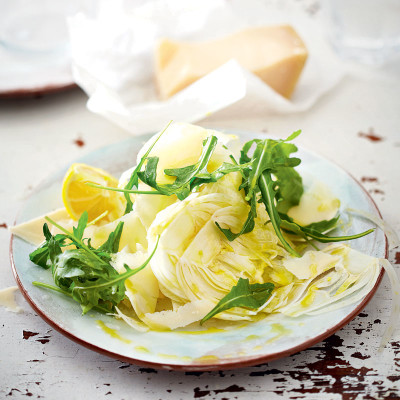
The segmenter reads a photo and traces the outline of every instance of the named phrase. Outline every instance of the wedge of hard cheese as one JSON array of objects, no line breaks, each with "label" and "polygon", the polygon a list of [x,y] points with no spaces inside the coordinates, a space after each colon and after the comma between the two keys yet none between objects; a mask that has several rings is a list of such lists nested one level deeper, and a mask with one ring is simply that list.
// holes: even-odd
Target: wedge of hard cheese
[{"label": "wedge of hard cheese", "polygon": [[156,78],[160,95],[164,99],[170,97],[231,59],[236,59],[242,66],[255,74],[276,91],[286,98],[290,97],[298,80],[308,55],[307,50],[303,42],[292,27],[287,25],[257,27],[245,30],[224,38],[212,41],[199,43],[180,42],[163,39],[159,42],[156,52]]}]

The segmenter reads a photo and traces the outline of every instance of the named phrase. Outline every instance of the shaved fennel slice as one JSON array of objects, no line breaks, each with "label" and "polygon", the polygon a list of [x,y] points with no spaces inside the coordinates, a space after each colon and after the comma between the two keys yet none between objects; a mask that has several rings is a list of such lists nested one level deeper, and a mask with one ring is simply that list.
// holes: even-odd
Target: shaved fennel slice
[{"label": "shaved fennel slice", "polygon": [[287,285],[276,289],[275,289],[270,297],[257,311],[258,312],[272,313],[276,309],[282,307],[286,305],[288,301],[288,296],[292,289],[295,283],[291,283]]},{"label": "shaved fennel slice", "polygon": [[[291,305],[287,308],[279,311],[287,315],[296,316],[304,314],[319,314],[327,312],[329,310],[334,310],[356,302],[365,297],[372,288],[379,274],[375,273],[376,274],[365,274],[360,280],[338,295],[330,296],[328,292],[324,290],[325,282],[322,282],[322,285],[318,284],[314,284],[309,287],[306,294],[303,299],[296,303]],[[358,295],[353,295],[356,291]],[[312,304],[308,304],[309,301]]]},{"label": "shaved fennel slice", "polygon": [[[157,235],[161,235],[159,246],[151,262],[151,267],[159,282],[162,293],[176,302],[185,303],[199,298],[196,286],[211,300],[218,300],[221,296],[220,288],[217,289],[218,293],[208,293],[207,288],[210,282],[207,271],[204,271],[204,263],[209,264],[220,252],[222,236],[213,221],[213,214],[222,208],[230,207],[230,198],[221,193],[213,193],[202,195],[195,193],[179,203],[173,204],[159,213],[149,229],[147,237],[150,245],[155,242]],[[188,270],[199,269],[194,282],[190,282],[190,272],[181,274],[182,267]],[[202,284],[207,282],[204,288],[199,288]],[[236,278],[229,288],[238,280]],[[199,278],[201,282],[196,282]]]},{"label": "shaved fennel slice", "polygon": [[120,250],[126,247],[133,253],[137,251],[138,245],[147,248],[146,231],[139,218],[133,211],[115,220],[104,225],[98,226],[93,225],[86,228],[84,235],[85,238],[90,238],[93,246],[98,247],[102,245],[107,239],[111,232],[115,230],[119,222],[123,222],[124,224],[119,244],[119,250]]},{"label": "shaved fennel slice", "polygon": [[[346,305],[353,304],[363,299],[370,291],[374,286],[379,275],[379,268],[375,268],[370,274],[365,275],[363,281],[357,286],[352,286],[350,291],[346,293],[346,291],[341,294],[341,297],[336,299],[331,305],[322,304],[319,306],[306,312],[307,314],[312,315],[316,315],[327,312],[333,311],[346,306]],[[362,286],[363,283],[366,285]]]},{"label": "shaved fennel slice", "polygon": [[186,326],[194,322],[201,320],[216,304],[205,299],[192,302],[188,303],[174,310],[169,310],[152,313],[148,313],[143,316],[142,319],[151,329],[166,330],[171,330]]},{"label": "shaved fennel slice", "polygon": [[140,332],[145,332],[149,331],[149,328],[144,324],[138,320],[128,316],[121,311],[118,307],[116,307],[117,315],[121,318],[130,326],[136,330]]},{"label": "shaved fennel slice", "polygon": [[223,312],[222,312],[214,316],[213,318],[222,320],[231,321],[249,321],[254,320],[254,319],[258,313],[258,310],[253,310],[242,307],[235,307]]},{"label": "shaved fennel slice", "polygon": [[392,249],[396,247],[400,246],[400,240],[397,234],[391,226],[385,221],[376,215],[360,210],[354,209],[352,208],[348,208],[344,211],[351,213],[361,216],[366,219],[372,222],[382,230],[385,234],[388,240],[389,245],[389,249]]},{"label": "shaved fennel slice", "polygon": [[[154,195],[150,196],[145,194],[137,194],[135,199],[134,206],[134,211],[137,216],[147,231],[150,226],[156,217],[158,213],[166,208],[170,205],[177,201],[176,195],[170,196],[158,195]],[[152,191],[153,189],[146,185],[140,182],[139,186],[139,190],[147,190]]]},{"label": "shaved fennel slice", "polygon": [[[363,254],[355,250],[346,247],[342,245],[343,249],[348,251],[340,251],[340,246],[330,246],[329,250],[333,252],[341,252],[340,259],[333,265],[331,265],[331,270],[319,275],[309,284],[307,284],[302,296],[291,302],[286,306],[279,310],[286,315],[292,316],[296,316],[304,314],[316,314],[339,308],[356,302],[362,299],[372,289],[379,275],[379,264],[377,259]],[[315,269],[317,268],[310,265],[310,269]]]},{"label": "shaved fennel slice", "polygon": [[283,310],[298,302],[303,296],[309,285],[312,281],[312,278],[304,282],[296,282],[289,284],[290,290],[285,290],[286,286],[280,288],[273,292],[273,296],[275,294],[275,298],[266,308],[263,312],[279,312],[283,313],[282,309]]},{"label": "shaved fennel slice", "polygon": [[391,312],[388,324],[386,328],[382,337],[379,350],[382,350],[391,338],[396,328],[396,324],[400,318],[400,283],[398,275],[396,271],[392,265],[388,260],[384,259],[378,259],[387,273],[391,284],[392,294],[393,295],[392,302]]},{"label": "shaved fennel slice", "polygon": [[[159,298],[159,289],[158,282],[151,269],[148,267],[140,271],[136,274],[128,278],[125,282],[126,294],[134,310],[139,318],[145,313],[154,312],[156,307],[158,296]],[[125,264],[132,267],[133,266],[142,264],[147,258],[147,254],[141,251],[137,251],[136,253],[129,253],[125,247],[121,252],[115,254],[112,259],[111,266],[120,273],[126,272]]]}]

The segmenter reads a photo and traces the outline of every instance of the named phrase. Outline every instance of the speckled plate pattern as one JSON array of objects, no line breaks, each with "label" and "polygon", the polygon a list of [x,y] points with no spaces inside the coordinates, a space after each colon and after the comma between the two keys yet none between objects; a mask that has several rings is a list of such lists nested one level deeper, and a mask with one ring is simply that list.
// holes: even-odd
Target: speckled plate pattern
[{"label": "speckled plate pattern", "polygon": [[[134,330],[121,321],[92,311],[82,317],[79,304],[61,295],[33,286],[32,281],[37,280],[52,283],[51,273],[35,266],[29,261],[28,255],[34,247],[16,237],[12,237],[10,247],[11,263],[16,280],[24,296],[38,314],[48,323],[67,337],[82,345],[111,357],[135,364],[167,369],[186,370],[218,370],[236,368],[262,363],[283,357],[307,348],[329,336],[349,322],[364,308],[375,292],[383,275],[382,269],[374,287],[362,301],[322,315],[292,318],[281,315],[270,316],[260,321],[222,330],[189,330],[166,332],[151,331],[143,333]],[[343,208],[352,207],[380,216],[378,209],[366,191],[345,171],[333,163],[304,149],[300,149],[298,155],[303,160],[298,172],[325,182],[340,199]],[[132,138],[96,151],[78,160],[91,165],[102,168],[117,176],[135,163],[137,153],[148,136]],[[15,223],[21,223],[62,206],[61,193],[62,180],[67,167],[53,175],[41,184],[25,204]],[[374,257],[386,257],[387,243],[383,232],[377,231],[352,243],[352,247]],[[355,217],[349,234],[359,232],[372,227],[367,221]],[[245,141],[263,135],[251,133],[240,133],[241,140]]]}]

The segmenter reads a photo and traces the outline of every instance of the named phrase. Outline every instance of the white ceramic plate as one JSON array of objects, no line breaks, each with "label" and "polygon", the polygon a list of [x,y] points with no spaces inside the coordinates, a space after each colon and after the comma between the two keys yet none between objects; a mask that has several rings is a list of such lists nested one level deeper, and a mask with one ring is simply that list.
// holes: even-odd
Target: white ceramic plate
[{"label": "white ceramic plate", "polygon": [[76,87],[72,74],[70,57],[68,53],[51,53],[43,55],[37,55],[26,52],[11,50],[0,44],[0,98],[21,97],[52,93]]},{"label": "white ceramic plate", "polygon": [[[293,318],[280,315],[220,332],[176,332],[155,332],[139,333],[120,321],[93,311],[81,317],[80,305],[63,296],[34,286],[30,282],[37,280],[52,283],[51,273],[30,263],[28,255],[34,248],[19,238],[12,237],[10,250],[13,272],[23,294],[38,314],[52,326],[70,339],[91,349],[112,357],[132,363],[160,368],[183,370],[215,370],[235,368],[266,362],[289,355],[311,346],[332,334],[356,316],[373,296],[382,278],[382,269],[375,286],[363,300],[335,311],[316,316],[304,316]],[[379,216],[379,211],[367,192],[346,172],[330,161],[303,149],[298,153],[303,162],[299,170],[301,174],[308,174],[327,183],[341,200],[343,208],[351,206]],[[96,151],[78,161],[102,168],[117,176],[135,163],[136,154],[147,137],[135,137]],[[61,206],[61,185],[66,169],[56,173],[39,186],[19,214],[16,223],[23,222]],[[352,247],[375,257],[385,257],[387,245],[384,233],[377,230],[372,234],[352,242]],[[366,221],[354,218],[350,234],[363,231],[371,227]],[[246,133],[240,135],[243,142],[259,135]]]}]

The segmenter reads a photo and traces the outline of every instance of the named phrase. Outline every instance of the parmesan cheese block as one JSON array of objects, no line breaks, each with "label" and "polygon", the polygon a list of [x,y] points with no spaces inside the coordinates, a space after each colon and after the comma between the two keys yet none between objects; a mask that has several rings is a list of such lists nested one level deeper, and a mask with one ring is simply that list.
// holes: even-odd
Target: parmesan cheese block
[{"label": "parmesan cheese block", "polygon": [[250,28],[227,37],[208,42],[198,43],[180,42],[163,39],[159,42],[156,52],[156,79],[161,97],[165,99],[173,95],[209,73],[231,59],[236,59],[242,66],[255,74],[277,92],[286,98],[290,97],[298,80],[308,55],[305,45],[291,26],[285,25]]}]

